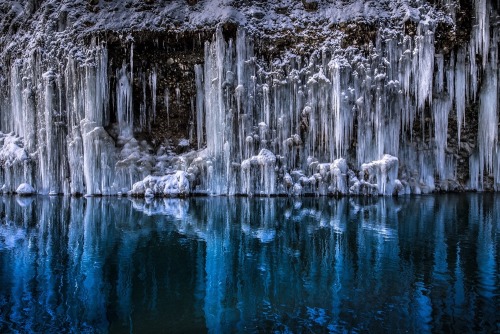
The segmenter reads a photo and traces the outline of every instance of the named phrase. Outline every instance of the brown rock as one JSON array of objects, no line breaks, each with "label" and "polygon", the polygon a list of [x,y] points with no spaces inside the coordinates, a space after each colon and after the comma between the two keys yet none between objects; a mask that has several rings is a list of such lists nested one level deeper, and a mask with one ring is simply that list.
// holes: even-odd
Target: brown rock
[{"label": "brown rock", "polygon": [[308,11],[316,11],[318,8],[318,2],[315,0],[302,0],[303,5],[305,10]]}]

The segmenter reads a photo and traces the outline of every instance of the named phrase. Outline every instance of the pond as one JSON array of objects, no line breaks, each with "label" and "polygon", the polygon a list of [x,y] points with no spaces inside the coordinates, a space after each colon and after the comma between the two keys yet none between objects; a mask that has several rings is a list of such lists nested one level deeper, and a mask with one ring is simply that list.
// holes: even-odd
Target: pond
[{"label": "pond", "polygon": [[0,197],[0,332],[179,333],[240,333],[435,332],[500,332],[500,196],[487,194],[452,194],[430,196],[355,198],[246,198],[212,197],[184,199],[134,200],[126,198]]}]

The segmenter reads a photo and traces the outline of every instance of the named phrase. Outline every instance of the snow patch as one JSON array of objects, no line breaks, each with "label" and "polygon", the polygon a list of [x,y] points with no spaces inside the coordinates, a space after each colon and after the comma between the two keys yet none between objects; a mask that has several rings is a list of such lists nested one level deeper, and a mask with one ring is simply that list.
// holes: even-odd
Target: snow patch
[{"label": "snow patch", "polygon": [[157,197],[165,196],[170,197],[187,196],[190,192],[190,185],[187,172],[182,171],[178,171],[172,174],[161,176],[147,176],[144,180],[134,183],[132,190],[128,194],[132,196]]},{"label": "snow patch", "polygon": [[19,195],[28,196],[28,195],[32,195],[36,193],[35,189],[30,185],[26,183],[23,183],[19,185],[20,186],[16,189],[16,193]]}]

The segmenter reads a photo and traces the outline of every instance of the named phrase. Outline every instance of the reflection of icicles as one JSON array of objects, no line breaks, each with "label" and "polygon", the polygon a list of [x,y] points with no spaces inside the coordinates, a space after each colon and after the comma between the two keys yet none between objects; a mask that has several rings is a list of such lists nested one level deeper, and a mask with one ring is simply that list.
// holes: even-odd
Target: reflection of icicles
[{"label": "reflection of icicles", "polygon": [[434,262],[433,269],[432,278],[434,282],[433,286],[438,286],[447,285],[449,278],[448,261],[446,260],[448,255],[447,242],[446,243],[445,222],[446,213],[441,206],[438,212],[435,213],[435,231],[434,229],[435,241]]},{"label": "reflection of icicles", "polygon": [[[144,314],[156,318],[175,308],[179,299],[188,306],[173,313],[189,320],[187,325],[217,333],[230,331],[235,328],[252,328],[270,319],[284,326],[297,325],[296,318],[287,318],[291,313],[300,316],[301,323],[319,331],[344,331],[354,306],[362,314],[377,314],[381,317],[362,324],[368,331],[377,331],[382,320],[386,329],[398,331],[428,331],[440,321],[452,321],[455,314],[474,325],[474,319],[496,319],[495,294],[498,289],[498,254],[496,239],[500,218],[500,198],[470,194],[464,197],[450,196],[426,196],[403,199],[381,198],[300,199],[274,198],[207,198],[148,200],[55,197],[38,199],[26,206],[18,205],[15,197],[1,197],[0,246],[2,250],[2,274],[3,304],[0,320],[9,322],[22,331],[106,331],[111,328],[121,331],[152,329],[141,326]],[[486,331],[495,331],[495,323],[484,322]],[[432,307],[436,302],[444,305],[434,312]],[[108,320],[110,306],[116,315]],[[393,317],[394,312],[408,320]],[[175,323],[186,324],[182,319]]]},{"label": "reflection of icicles", "polygon": [[98,219],[102,214],[102,208],[99,207],[100,201],[98,202],[92,199],[89,199],[86,206],[83,227],[83,247],[81,261],[81,274],[85,277],[82,283],[81,290],[82,297],[85,296],[84,303],[85,315],[89,322],[104,329],[107,325],[106,312],[106,301],[107,297],[104,293],[103,268],[104,264],[103,260],[103,256],[100,252],[107,240],[107,235],[106,230],[108,226],[104,220]]},{"label": "reflection of icicles", "polygon": [[152,201],[148,203],[143,199],[132,199],[133,208],[138,211],[139,211],[148,216],[159,215],[163,215],[171,217],[176,220],[180,220],[187,216],[189,207],[189,202],[184,199],[170,198],[165,198],[160,200],[158,199]]},{"label": "reflection of icicles", "polygon": [[429,332],[431,327],[430,326],[432,319],[432,307],[430,298],[428,296],[429,293],[423,282],[420,281],[415,284],[416,289],[415,294],[415,306],[414,304],[416,315],[418,328],[417,331],[422,332]]},{"label": "reflection of icicles", "polygon": [[[132,256],[136,250],[139,237],[139,234],[134,231],[126,231],[123,235],[118,253],[118,260],[119,258],[118,267],[117,290],[121,292],[118,295],[118,311],[121,319],[126,319],[130,321],[133,309],[132,295],[133,289],[132,281],[134,274],[134,264],[132,260]],[[132,329],[134,324],[129,324]]]},{"label": "reflection of icicles", "polygon": [[494,301],[495,291],[498,291],[498,280],[495,280],[495,275],[498,271],[498,254],[492,236],[496,235],[497,222],[499,217],[498,210],[498,202],[496,202],[490,214],[482,218],[478,225],[478,249],[476,261],[478,270],[479,286],[479,294],[487,300]]},{"label": "reflection of icicles", "polygon": [[230,237],[230,227],[229,220],[225,219],[227,214],[227,210],[219,210],[212,208],[211,212],[216,213],[209,218],[207,225],[208,231],[206,242],[206,261],[205,265],[206,277],[206,287],[204,308],[206,323],[209,333],[218,333],[223,332],[226,325],[227,317],[227,309],[223,306],[224,299],[230,292],[231,287],[235,287],[231,284],[231,277],[227,274],[233,271],[231,258],[234,253]]}]

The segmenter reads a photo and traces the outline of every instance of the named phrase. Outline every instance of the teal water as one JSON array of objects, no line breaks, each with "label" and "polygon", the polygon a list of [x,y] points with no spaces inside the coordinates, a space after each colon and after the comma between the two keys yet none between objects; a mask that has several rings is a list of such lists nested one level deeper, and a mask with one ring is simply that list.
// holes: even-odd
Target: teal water
[{"label": "teal water", "polygon": [[17,197],[0,197],[0,332],[41,333],[77,332],[98,333],[314,333],[360,332],[381,333],[471,332],[500,333],[500,196],[472,194],[390,198],[342,198],[204,198],[155,200],[151,202],[123,198]]}]

